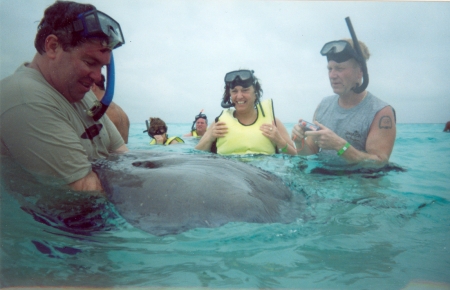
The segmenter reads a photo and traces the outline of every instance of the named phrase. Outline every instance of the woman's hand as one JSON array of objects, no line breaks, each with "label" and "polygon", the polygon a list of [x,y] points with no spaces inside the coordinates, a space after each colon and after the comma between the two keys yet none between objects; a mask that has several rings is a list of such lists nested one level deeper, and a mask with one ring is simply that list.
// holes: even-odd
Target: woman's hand
[{"label": "woman's hand", "polygon": [[293,142],[289,139],[289,134],[284,125],[277,117],[276,119],[276,124],[274,120],[271,125],[267,123],[260,126],[260,130],[262,131],[262,134],[268,138],[278,148],[279,152],[294,155],[296,154],[296,150]]},{"label": "woman's hand", "polygon": [[213,122],[209,127],[194,149],[206,151],[211,151],[211,147],[213,143],[214,142],[219,138],[224,137],[228,132],[228,127],[227,127],[225,122]]},{"label": "woman's hand", "polygon": [[260,126],[260,130],[262,131],[262,134],[271,140],[271,142],[279,148],[284,148],[287,143],[288,140],[285,140],[280,132],[278,128],[275,124],[275,122],[272,122],[272,124],[265,123]]},{"label": "woman's hand", "polygon": [[228,127],[227,127],[225,122],[220,122],[221,121],[217,122],[216,124],[216,122],[212,124],[212,128],[211,128],[207,131],[211,130],[212,134],[211,135],[212,139],[211,141],[213,142],[218,138],[224,137],[228,132]]},{"label": "woman's hand", "polygon": [[277,127],[274,122],[271,124],[265,123],[260,126],[260,130],[261,130],[263,135],[270,139],[273,144],[284,143],[282,146],[283,147],[286,143],[280,134],[280,133]]}]

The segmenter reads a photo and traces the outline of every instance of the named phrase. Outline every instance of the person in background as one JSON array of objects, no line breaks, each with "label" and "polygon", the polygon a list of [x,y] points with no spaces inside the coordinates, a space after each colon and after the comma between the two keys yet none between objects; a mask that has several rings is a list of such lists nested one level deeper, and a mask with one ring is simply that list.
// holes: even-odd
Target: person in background
[{"label": "person in background", "polygon": [[[112,50],[125,43],[119,23],[91,5],[67,1],[57,1],[46,9],[43,17],[39,24],[35,40],[36,53],[32,61],[21,65],[14,74],[0,81],[0,119],[1,153],[11,157],[28,172],[45,180],[51,178],[52,185],[56,181],[70,186],[73,191],[89,191],[93,194],[104,194],[102,186],[97,175],[92,169],[91,163],[94,159],[105,158],[111,153],[124,152],[128,150],[118,131],[112,122],[104,116],[95,121],[88,113],[97,99],[90,89],[94,83],[101,81],[101,69],[110,62]],[[100,23],[84,24],[94,16],[100,18]]]},{"label": "person in background", "polygon": [[262,91],[261,85],[251,70],[240,70],[230,72],[225,75],[225,84],[222,102],[222,107],[226,108],[216,120],[212,123],[195,148],[201,150],[215,152],[222,155],[239,154],[264,154],[268,155],[280,152],[295,155],[296,150],[283,123],[274,115],[273,103],[271,99],[261,101]]},{"label": "person in background", "polygon": [[[128,139],[129,133],[130,123],[129,119],[127,115],[120,106],[118,106],[115,102],[111,102],[111,103],[106,111],[106,114],[117,128],[120,134],[124,140],[127,145],[128,143]],[[101,76],[101,81],[97,82],[92,85],[92,90],[100,102],[105,93],[105,78],[103,74]]]},{"label": "person in background", "polygon": [[367,74],[366,61],[370,56],[368,48],[364,43],[359,41],[361,56],[355,49],[351,39],[327,42],[321,50],[321,54],[327,57],[328,65],[328,74],[331,86],[335,95],[324,98],[318,106],[314,115],[314,120],[319,129],[310,131],[301,122],[293,127],[292,134],[300,155],[308,155],[317,153],[337,156],[352,164],[367,161],[379,165],[383,165],[387,163],[392,152],[396,135],[396,128],[395,111],[389,104],[376,97],[365,89],[368,83],[364,87],[360,87],[364,74],[364,69]]},{"label": "person in background", "polygon": [[450,132],[450,121],[448,121],[445,126],[443,131],[446,132]]},{"label": "person in background", "polygon": [[191,132],[184,135],[182,136],[185,137],[191,137],[189,136],[198,137],[202,137],[206,131],[208,125],[207,116],[201,112],[203,112],[203,109],[199,114],[195,116],[195,119],[192,125]]},{"label": "person in background", "polygon": [[171,145],[180,143],[184,143],[184,142],[181,138],[174,136],[176,137],[169,137],[168,133],[167,135],[168,129],[165,122],[159,118],[154,118],[152,117],[148,120],[150,120],[150,124],[149,126],[147,122],[147,128],[148,129],[143,132],[147,132],[150,137],[153,138],[150,143],[150,145]]}]

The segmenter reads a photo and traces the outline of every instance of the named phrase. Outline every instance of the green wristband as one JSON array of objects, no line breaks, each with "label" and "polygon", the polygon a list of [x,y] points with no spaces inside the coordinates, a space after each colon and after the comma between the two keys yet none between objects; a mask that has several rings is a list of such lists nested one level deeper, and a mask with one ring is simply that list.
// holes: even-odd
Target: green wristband
[{"label": "green wristband", "polygon": [[286,153],[287,152],[288,144],[287,142],[284,148],[283,146],[282,150],[281,148],[280,150],[281,152]]},{"label": "green wristband", "polygon": [[337,150],[337,155],[340,156],[351,146],[350,143],[347,142],[338,152]]}]

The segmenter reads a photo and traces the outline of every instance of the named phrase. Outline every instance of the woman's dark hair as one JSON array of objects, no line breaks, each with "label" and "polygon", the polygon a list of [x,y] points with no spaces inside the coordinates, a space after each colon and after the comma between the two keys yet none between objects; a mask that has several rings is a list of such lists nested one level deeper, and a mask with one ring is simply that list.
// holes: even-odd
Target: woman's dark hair
[{"label": "woman's dark hair", "polygon": [[[259,101],[263,94],[263,91],[258,79],[254,75],[254,81],[252,85],[254,88],[256,99],[255,106]],[[223,98],[223,102],[227,103],[229,100],[231,103],[230,97],[231,99],[230,88],[231,90],[230,84],[225,84],[224,89]]]},{"label": "woman's dark hair", "polygon": [[38,30],[35,39],[35,47],[40,54],[45,53],[45,40],[49,35],[54,34],[65,51],[86,41],[86,38],[82,37],[81,32],[72,32],[72,22],[77,19],[79,14],[96,9],[95,6],[88,4],[84,4],[68,1],[57,1],[46,9],[44,13],[44,16],[38,26]]},{"label": "woman's dark hair", "polygon": [[160,127],[165,127],[165,131],[167,132],[167,126],[165,122],[161,119],[156,117],[151,117],[149,118],[150,122],[150,128],[154,128],[156,129]]}]

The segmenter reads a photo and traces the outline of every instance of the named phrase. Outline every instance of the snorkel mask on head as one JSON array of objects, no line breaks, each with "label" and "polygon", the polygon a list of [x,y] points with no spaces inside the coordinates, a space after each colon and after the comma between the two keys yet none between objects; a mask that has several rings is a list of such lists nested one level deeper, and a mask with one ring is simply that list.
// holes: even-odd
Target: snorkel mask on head
[{"label": "snorkel mask on head", "polygon": [[[124,44],[124,38],[119,23],[101,11],[96,10],[93,10],[80,14],[72,24],[72,32],[81,32],[81,35],[85,38],[95,38],[106,39],[101,43],[107,48],[114,49]],[[99,120],[104,114],[111,103],[114,95],[115,76],[114,61],[113,54],[111,53],[110,63],[107,67],[107,83],[105,95],[100,102],[96,101],[93,107],[87,113],[92,116],[95,121]]]},{"label": "snorkel mask on head", "polygon": [[233,71],[226,74],[224,80],[226,84],[230,86],[231,90],[232,89],[237,86],[241,86],[245,88],[249,87],[254,84],[255,80],[254,76],[253,75],[254,71],[246,70],[239,70],[237,71]]},{"label": "snorkel mask on head", "polygon": [[201,118],[206,120],[207,123],[207,116],[201,112],[203,112],[203,109],[202,109],[199,114],[195,116],[195,120],[194,120],[191,128],[191,132],[192,132],[196,129],[195,127],[197,120]]},{"label": "snorkel mask on head", "polygon": [[[227,88],[233,89],[237,86],[241,86],[245,88],[247,88],[255,84],[255,79],[253,75],[254,71],[246,70],[236,70],[238,71],[233,71],[226,74],[224,80]],[[223,100],[221,104],[222,108],[229,108],[234,106],[229,97],[227,100]]]},{"label": "snorkel mask on head", "polygon": [[355,49],[353,49],[349,42],[344,40],[334,41],[329,42],[324,45],[320,52],[323,56],[327,56],[327,61],[334,61],[338,63],[344,62],[352,58],[353,58],[360,64],[363,75],[363,83],[359,87],[358,83],[352,90],[356,93],[361,93],[368,87],[369,79],[365,57],[364,59],[360,46],[349,17],[346,17],[345,19],[352,38]]},{"label": "snorkel mask on head", "polygon": [[[238,71],[233,71],[226,74],[224,80],[227,88],[233,89],[237,86],[242,86],[243,88],[247,88],[253,85],[256,90],[256,79],[253,74],[255,72],[252,70],[236,70]],[[235,106],[231,101],[231,97],[228,97],[227,100],[222,100],[221,106],[224,108],[229,108]],[[264,111],[260,103],[259,97],[260,99],[259,93],[256,93],[256,104],[260,104],[260,108],[263,115],[265,117]]]},{"label": "snorkel mask on head", "polygon": [[107,48],[114,49],[124,44],[124,39],[119,23],[112,18],[106,14],[100,11],[96,10],[92,10],[87,12],[79,14],[77,18],[72,24],[73,28],[73,32],[81,32],[81,35],[85,38],[94,38],[92,37],[105,38],[105,36],[107,40],[104,44]]},{"label": "snorkel mask on head", "polygon": [[361,58],[352,47],[350,43],[344,40],[340,40],[336,41],[332,41],[325,44],[322,49],[321,52],[322,55],[327,56],[327,61],[334,61],[338,63],[341,63],[353,58],[359,63],[362,62]]}]

